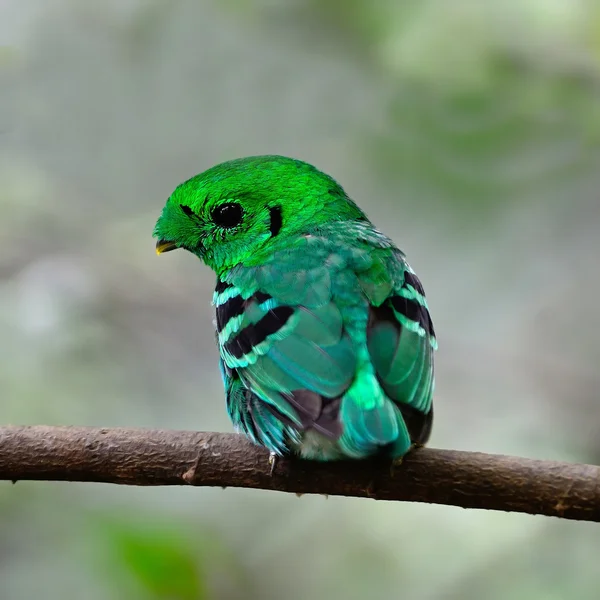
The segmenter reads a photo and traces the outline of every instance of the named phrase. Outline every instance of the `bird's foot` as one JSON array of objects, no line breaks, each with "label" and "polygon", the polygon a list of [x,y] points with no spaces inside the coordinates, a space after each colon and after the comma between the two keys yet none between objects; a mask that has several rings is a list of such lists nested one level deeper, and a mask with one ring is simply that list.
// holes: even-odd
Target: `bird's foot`
[{"label": "bird's foot", "polygon": [[393,478],[395,473],[396,468],[401,466],[403,462],[404,457],[403,456],[398,458],[393,459],[390,465],[390,469],[389,474],[390,472],[390,477]]},{"label": "bird's foot", "polygon": [[400,457],[394,458],[390,466],[390,477],[394,478],[395,469],[403,464],[404,459],[408,453],[410,453],[413,449],[418,448],[423,446],[422,444],[412,443],[407,453]]},{"label": "bird's foot", "polygon": [[269,456],[268,463],[270,467],[270,471],[269,473],[272,478],[273,475],[277,464],[278,458],[277,454],[273,452],[270,452]]}]

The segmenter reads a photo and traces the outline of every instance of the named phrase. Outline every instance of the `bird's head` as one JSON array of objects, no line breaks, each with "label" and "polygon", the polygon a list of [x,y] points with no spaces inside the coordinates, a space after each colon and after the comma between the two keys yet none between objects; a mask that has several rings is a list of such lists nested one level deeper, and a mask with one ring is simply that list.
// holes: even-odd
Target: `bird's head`
[{"label": "bird's head", "polygon": [[257,156],[234,160],[217,165],[179,185],[169,198],[154,229],[154,237],[158,238],[156,246],[158,254],[178,248],[183,248],[195,254],[219,274],[238,264],[259,264],[275,246],[291,236],[306,234],[329,222],[364,219],[364,215],[332,178],[304,162],[280,156]]}]

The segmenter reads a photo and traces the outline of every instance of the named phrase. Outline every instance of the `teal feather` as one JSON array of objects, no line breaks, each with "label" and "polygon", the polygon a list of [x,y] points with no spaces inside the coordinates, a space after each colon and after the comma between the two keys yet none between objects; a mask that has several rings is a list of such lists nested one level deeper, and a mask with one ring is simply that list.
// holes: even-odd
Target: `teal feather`
[{"label": "teal feather", "polygon": [[[295,449],[305,456],[322,459],[367,456],[384,450],[397,457],[406,453],[414,442],[424,443],[423,432],[430,433],[427,424],[433,389],[433,353],[435,338],[422,288],[402,256],[383,235],[359,222],[352,233],[338,228],[298,240],[293,246],[274,253],[267,263],[256,267],[236,267],[227,274],[225,290],[214,294],[218,317],[223,312],[219,342],[224,367],[239,378],[240,386],[252,391],[252,403],[235,388],[229,403],[231,416],[241,429],[251,428],[251,437],[258,438],[272,451],[281,454]],[[312,429],[330,440],[326,451],[320,443],[317,453],[304,436]],[[251,419],[234,406],[242,401],[257,413]],[[225,316],[229,302],[242,312]]]},{"label": "teal feather", "polygon": [[270,411],[261,399],[246,386],[235,372],[228,369],[222,360],[219,361],[220,369],[226,393],[228,413],[235,428],[246,435],[255,443],[269,448],[278,454],[284,454],[290,441],[298,440],[298,430],[291,425],[285,422],[275,413]]}]

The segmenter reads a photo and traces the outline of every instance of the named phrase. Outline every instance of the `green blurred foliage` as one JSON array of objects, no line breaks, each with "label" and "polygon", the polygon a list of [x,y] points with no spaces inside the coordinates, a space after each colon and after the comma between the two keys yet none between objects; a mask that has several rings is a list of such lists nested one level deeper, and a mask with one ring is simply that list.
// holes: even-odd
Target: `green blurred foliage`
[{"label": "green blurred foliage", "polygon": [[119,597],[164,600],[203,600],[214,596],[215,591],[226,597],[243,597],[251,587],[248,577],[232,552],[223,543],[219,534],[207,528],[187,523],[181,519],[170,517],[159,519],[156,514],[120,514],[91,513],[84,533],[92,542],[93,555],[90,562],[95,573],[103,573],[112,590],[112,597]]},{"label": "green blurred foliage", "polygon": [[[198,564],[198,552],[185,537],[176,534],[172,526],[162,530],[148,523],[135,527],[129,522],[111,523],[104,528],[110,543],[110,556],[115,562],[111,579],[122,580],[124,574],[140,587],[139,593],[127,592],[127,598],[148,598],[182,600],[202,600],[208,596],[204,582],[205,576]],[[115,595],[122,594],[124,584],[115,589]]]},{"label": "green blurred foliage", "polygon": [[[0,14],[0,422],[138,426],[229,430],[213,340],[211,298],[214,276],[186,254],[155,258],[151,230],[167,196],[178,182],[219,161],[248,154],[281,153],[307,159],[333,175],[404,250],[424,282],[440,340],[433,445],[595,463],[600,460],[599,339],[600,249],[600,4],[597,0],[456,1],[262,0],[116,0],[80,3],[69,0],[4,0]],[[596,598],[600,583],[598,536],[593,525],[441,507],[290,496],[233,489],[142,489],[44,483],[0,484],[0,600],[59,599],[352,598],[378,597],[545,600]]]}]

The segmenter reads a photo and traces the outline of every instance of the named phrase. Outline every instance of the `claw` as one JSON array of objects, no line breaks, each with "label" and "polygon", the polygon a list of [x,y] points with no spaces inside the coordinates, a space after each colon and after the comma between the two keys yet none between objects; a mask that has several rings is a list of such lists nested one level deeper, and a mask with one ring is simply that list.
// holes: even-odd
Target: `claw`
[{"label": "claw", "polygon": [[396,468],[401,466],[403,462],[404,457],[401,457],[393,459],[390,465],[390,469],[389,474],[390,472],[390,477],[393,478],[394,476],[395,470]]},{"label": "claw", "polygon": [[396,467],[400,467],[403,463],[403,461],[407,454],[417,448],[423,447],[423,444],[418,444],[420,443],[413,442],[410,447],[406,454],[400,457],[394,458],[390,466],[390,477],[394,478],[394,472]]},{"label": "claw", "polygon": [[268,463],[270,466],[270,473],[269,473],[271,477],[273,476],[277,463],[277,461],[278,457],[276,453],[272,452],[271,452],[269,456]]}]

